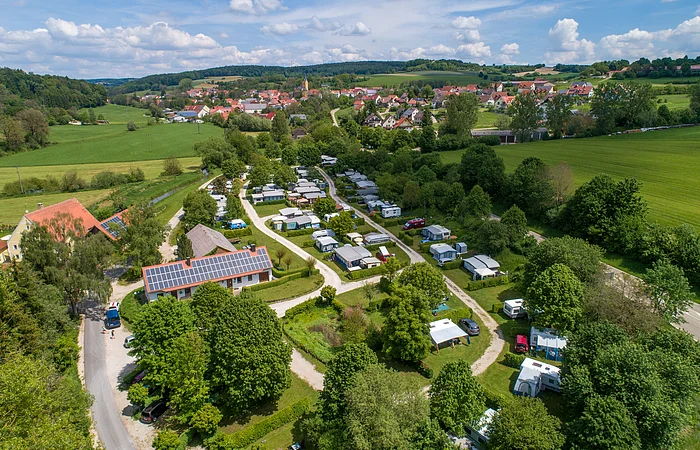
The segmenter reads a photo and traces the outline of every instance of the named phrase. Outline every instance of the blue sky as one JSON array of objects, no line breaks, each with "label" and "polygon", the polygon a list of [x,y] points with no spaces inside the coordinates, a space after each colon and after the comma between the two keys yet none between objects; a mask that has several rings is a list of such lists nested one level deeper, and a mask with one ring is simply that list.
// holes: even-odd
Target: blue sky
[{"label": "blue sky", "polygon": [[586,63],[605,59],[700,55],[700,1],[674,0],[582,0],[576,1],[448,0],[129,0],[100,2],[77,0],[0,0],[0,65],[42,73],[50,73],[84,78],[107,77],[127,77],[236,64],[296,65],[357,60],[404,60],[416,58],[452,58],[481,63]]}]

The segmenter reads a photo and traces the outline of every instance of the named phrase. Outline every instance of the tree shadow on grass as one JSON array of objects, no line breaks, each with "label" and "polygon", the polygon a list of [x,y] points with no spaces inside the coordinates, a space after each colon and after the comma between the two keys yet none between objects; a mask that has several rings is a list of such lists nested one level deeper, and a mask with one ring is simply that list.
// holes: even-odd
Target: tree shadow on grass
[{"label": "tree shadow on grass", "polygon": [[267,399],[260,404],[243,412],[230,410],[231,409],[220,406],[224,418],[220,423],[220,427],[227,427],[233,425],[239,425],[243,427],[251,420],[253,416],[262,416],[263,418],[271,415],[278,411],[279,396],[275,398]]}]

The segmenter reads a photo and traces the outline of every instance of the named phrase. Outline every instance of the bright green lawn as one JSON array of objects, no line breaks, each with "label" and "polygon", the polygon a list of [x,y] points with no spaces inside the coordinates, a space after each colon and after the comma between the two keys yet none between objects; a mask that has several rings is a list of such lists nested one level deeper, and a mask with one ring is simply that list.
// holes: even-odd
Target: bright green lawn
[{"label": "bright green lawn", "polygon": [[311,293],[323,285],[324,279],[322,275],[318,274],[309,277],[304,277],[292,280],[284,284],[271,287],[254,292],[259,298],[267,302],[274,302],[294,298]]},{"label": "bright green lawn", "polygon": [[319,394],[314,390],[305,382],[292,373],[291,376],[291,387],[285,391],[277,401],[273,400],[254,409],[251,413],[244,416],[239,419],[224,419],[221,424],[219,430],[226,433],[232,433],[243,429],[258,422],[306,397],[311,399],[312,404],[315,404]]},{"label": "bright green lawn", "polygon": [[159,160],[170,156],[181,157],[194,157],[193,144],[211,137],[221,137],[222,129],[210,124],[201,124],[201,134],[197,133],[198,128],[196,124],[187,123],[179,124],[174,123],[142,127],[133,132],[127,131],[125,126],[115,125],[76,127],[68,128],[71,126],[52,127],[50,140],[57,143],[41,149],[8,156],[0,158],[0,167],[27,166],[40,166],[66,164],[99,163],[152,160]]},{"label": "bright green lawn", "polygon": [[484,108],[479,110],[478,119],[475,128],[490,128],[494,127],[496,122],[497,118],[502,115],[497,113],[488,111]]},{"label": "bright green lawn", "polygon": [[[52,176],[60,179],[66,172],[72,171],[76,171],[80,177],[88,181],[96,174],[103,171],[110,171],[120,173],[128,173],[131,168],[140,168],[144,173],[147,179],[157,178],[163,170],[163,160],[149,160],[151,161],[110,163],[88,164],[56,165],[48,166],[29,166],[20,168],[20,174],[23,179],[32,177],[43,178],[48,176]],[[15,167],[0,167],[0,187],[7,183],[17,181],[17,171]],[[184,170],[196,170],[200,162],[200,158],[196,157],[180,158],[180,163]]]},{"label": "bright green lawn", "polygon": [[686,94],[670,94],[666,95],[661,95],[657,98],[662,101],[657,106],[665,105],[671,110],[676,110],[685,109],[690,106],[690,97]]},{"label": "bright green lawn", "polygon": [[[147,123],[150,117],[149,110],[127,106],[110,104],[104,106],[93,108],[96,116],[103,114],[105,118],[111,125],[118,124],[125,124],[132,121],[138,124],[143,124]],[[87,111],[87,109],[83,109],[82,111]],[[144,114],[148,114],[148,116],[144,116]],[[81,128],[77,127],[73,126],[73,128]]]},{"label": "bright green lawn", "polygon": [[288,207],[284,204],[270,204],[260,203],[254,207],[259,217],[265,217],[279,214],[279,210]]},{"label": "bright green lawn", "polygon": [[402,83],[407,83],[413,81],[435,81],[455,83],[459,85],[474,84],[483,82],[483,79],[478,77],[477,72],[460,72],[438,71],[418,71],[403,73],[370,75],[369,80],[362,82],[356,84],[362,86],[376,87],[380,86],[385,87],[397,86]]},{"label": "bright green lawn", "polygon": [[108,196],[110,192],[109,188],[104,190],[95,190],[70,193],[46,194],[32,195],[21,197],[4,199],[0,200],[0,224],[16,226],[26,210],[33,211],[37,209],[37,203],[43,203],[44,206],[49,206],[71,198],[77,198],[83,205],[88,206]]},{"label": "bright green lawn", "polygon": [[[579,186],[596,175],[606,173],[618,179],[634,177],[643,183],[641,194],[650,205],[649,215],[651,219],[667,225],[677,225],[685,222],[700,228],[700,186],[698,150],[700,150],[700,127],[590,138],[537,142],[499,147],[497,151],[504,160],[508,171],[512,171],[527,156],[536,156],[553,165],[563,161],[570,165],[574,173],[575,185]],[[441,152],[444,162],[459,162],[463,151]]]}]

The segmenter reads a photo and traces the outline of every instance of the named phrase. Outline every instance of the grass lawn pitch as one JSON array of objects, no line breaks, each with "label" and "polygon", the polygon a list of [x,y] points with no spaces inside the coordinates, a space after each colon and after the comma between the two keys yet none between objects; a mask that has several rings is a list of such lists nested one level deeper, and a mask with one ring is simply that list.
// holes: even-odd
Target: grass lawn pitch
[{"label": "grass lawn pitch", "polygon": [[[564,161],[573,169],[575,185],[579,186],[599,174],[607,174],[619,180],[632,177],[642,182],[641,195],[649,203],[649,219],[665,225],[678,225],[685,222],[700,228],[700,185],[698,151],[700,147],[700,127],[675,129],[632,134],[597,137],[593,138],[546,141],[497,147],[497,152],[504,160],[507,171],[512,172],[523,159],[530,156],[537,156],[552,166]],[[464,150],[440,153],[445,163],[459,162]]]}]

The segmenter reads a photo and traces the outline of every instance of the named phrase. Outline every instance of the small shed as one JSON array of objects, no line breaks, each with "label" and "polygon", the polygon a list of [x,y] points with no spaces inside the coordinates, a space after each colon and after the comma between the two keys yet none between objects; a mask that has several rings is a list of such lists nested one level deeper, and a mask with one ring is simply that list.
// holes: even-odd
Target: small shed
[{"label": "small shed", "polygon": [[360,265],[363,269],[367,269],[377,267],[381,265],[381,261],[378,258],[374,257],[367,257],[369,258],[364,258],[360,261]]},{"label": "small shed", "polygon": [[283,230],[284,224],[287,219],[285,216],[279,215],[271,218],[270,221],[273,229],[279,231]]},{"label": "small shed", "polygon": [[460,338],[467,336],[467,333],[461,328],[455,324],[449,319],[443,319],[429,323],[429,327],[430,337],[438,353],[440,344],[447,342],[454,346],[455,343],[459,343]]},{"label": "small shed", "polygon": [[462,242],[460,242],[455,244],[455,249],[457,253],[457,255],[461,255],[467,253],[467,247],[466,243]]}]

